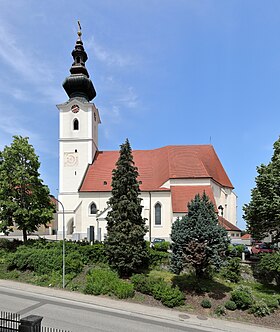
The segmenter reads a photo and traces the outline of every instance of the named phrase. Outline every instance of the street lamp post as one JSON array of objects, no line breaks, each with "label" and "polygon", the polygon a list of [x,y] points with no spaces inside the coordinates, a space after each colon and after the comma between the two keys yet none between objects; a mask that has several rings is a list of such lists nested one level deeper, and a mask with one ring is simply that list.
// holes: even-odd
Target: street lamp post
[{"label": "street lamp post", "polygon": [[62,285],[64,289],[65,287],[65,213],[64,206],[61,201],[60,202],[57,198],[57,202],[61,205],[62,209],[63,219],[63,249],[62,253],[63,257],[62,276]]}]

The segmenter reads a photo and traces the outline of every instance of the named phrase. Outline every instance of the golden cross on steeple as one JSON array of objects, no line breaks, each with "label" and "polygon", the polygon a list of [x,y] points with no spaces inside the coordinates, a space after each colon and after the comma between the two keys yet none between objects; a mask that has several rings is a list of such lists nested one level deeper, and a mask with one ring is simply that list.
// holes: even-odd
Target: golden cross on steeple
[{"label": "golden cross on steeple", "polygon": [[78,27],[79,29],[77,33],[80,38],[82,34],[81,29],[82,29],[81,26],[79,19],[77,22],[78,23]]}]

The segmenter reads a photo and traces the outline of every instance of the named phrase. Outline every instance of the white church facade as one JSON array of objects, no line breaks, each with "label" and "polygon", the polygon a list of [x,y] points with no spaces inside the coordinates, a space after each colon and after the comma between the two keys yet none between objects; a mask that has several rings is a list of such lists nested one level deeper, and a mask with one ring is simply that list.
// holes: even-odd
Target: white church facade
[{"label": "white church facade", "polygon": [[[89,229],[94,230],[94,240],[103,240],[106,235],[106,217],[110,208],[107,203],[111,194],[111,182],[112,172],[119,155],[118,151],[103,151],[98,148],[98,127],[101,122],[99,112],[92,100],[96,95],[95,90],[86,68],[87,55],[84,49],[80,31],[72,54],[74,61],[70,70],[70,76],[65,79],[63,86],[69,98],[68,102],[58,105],[59,115],[59,200],[62,204],[59,209],[58,216],[58,233],[63,234],[63,224],[67,236],[77,240],[87,238]],[[176,146],[167,146],[152,150],[133,150],[134,163],[138,168],[141,194],[143,209],[142,213],[147,223],[148,228],[147,239],[162,238],[169,240],[173,221],[186,214],[188,202],[198,193],[206,193],[214,204],[221,223],[233,237],[240,237],[240,229],[236,226],[237,220],[237,198],[233,187],[212,145],[180,145]]]}]

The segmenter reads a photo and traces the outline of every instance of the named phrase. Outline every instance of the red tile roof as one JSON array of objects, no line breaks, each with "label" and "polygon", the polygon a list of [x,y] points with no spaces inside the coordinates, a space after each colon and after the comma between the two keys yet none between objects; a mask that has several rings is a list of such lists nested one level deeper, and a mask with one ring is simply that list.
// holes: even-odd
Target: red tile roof
[{"label": "red tile roof", "polygon": [[251,234],[247,234],[249,233],[245,234],[241,237],[242,240],[246,240],[251,239]]},{"label": "red tile roof", "polygon": [[187,204],[198,194],[202,195],[204,191],[206,194],[210,199],[214,205],[217,212],[217,209],[213,193],[211,186],[171,186],[171,190],[172,204],[173,213],[186,213],[187,211]]},{"label": "red tile roof", "polygon": [[227,231],[237,231],[241,232],[241,230],[235,225],[234,225],[224,218],[220,216],[218,216],[219,222],[220,225],[224,227]]},{"label": "red tile roof", "polygon": [[[169,189],[161,188],[164,183],[170,179],[183,178],[187,179],[207,178],[211,178],[220,184],[226,187],[233,188],[231,183],[212,145],[185,145],[181,146],[168,146],[152,150],[134,150],[133,155],[135,164],[138,168],[139,176],[138,180],[143,182],[139,188],[143,191],[155,191],[162,190],[169,191]],[[111,191],[111,183],[112,171],[115,167],[116,162],[119,156],[119,151],[98,151],[93,162],[88,168],[80,188],[81,192]]]}]

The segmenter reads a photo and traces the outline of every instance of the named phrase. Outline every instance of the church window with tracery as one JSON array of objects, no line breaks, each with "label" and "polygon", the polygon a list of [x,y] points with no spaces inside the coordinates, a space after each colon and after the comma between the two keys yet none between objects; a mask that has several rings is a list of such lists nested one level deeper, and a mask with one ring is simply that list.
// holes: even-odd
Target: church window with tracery
[{"label": "church window with tracery", "polygon": [[96,214],[97,212],[97,207],[95,203],[93,203],[95,202],[91,203],[90,208],[90,214]]}]

